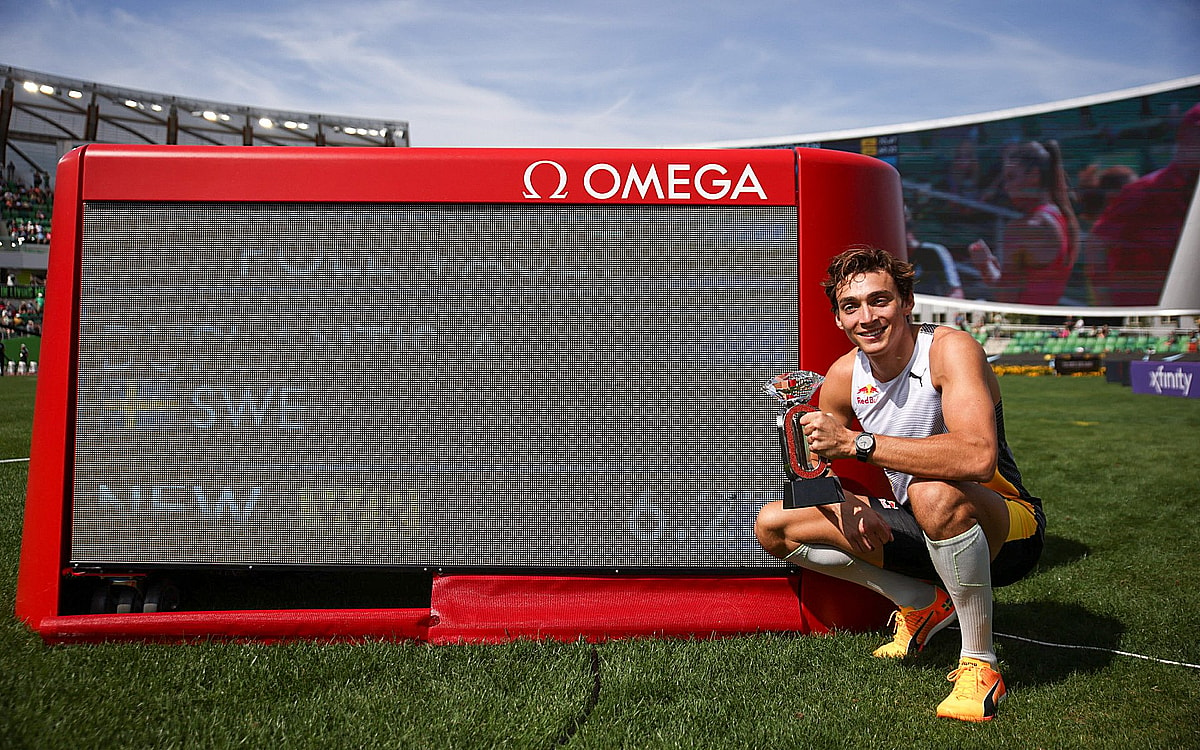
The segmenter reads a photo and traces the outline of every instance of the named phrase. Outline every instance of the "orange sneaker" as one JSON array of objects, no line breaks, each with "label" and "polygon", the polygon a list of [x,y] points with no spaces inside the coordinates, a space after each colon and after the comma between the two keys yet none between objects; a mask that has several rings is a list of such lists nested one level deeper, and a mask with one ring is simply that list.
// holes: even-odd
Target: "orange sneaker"
[{"label": "orange sneaker", "polygon": [[1007,691],[1000,673],[988,662],[968,657],[962,657],[956,670],[949,674],[947,679],[955,683],[952,693],[937,707],[937,716],[973,722],[989,721],[995,716],[999,704],[1005,699]]},{"label": "orange sneaker", "polygon": [[939,587],[935,587],[935,600],[930,606],[920,609],[901,607],[891,616],[895,627],[893,640],[881,646],[873,652],[874,656],[882,658],[904,658],[916,655],[934,634],[957,620],[957,615],[949,595]]}]

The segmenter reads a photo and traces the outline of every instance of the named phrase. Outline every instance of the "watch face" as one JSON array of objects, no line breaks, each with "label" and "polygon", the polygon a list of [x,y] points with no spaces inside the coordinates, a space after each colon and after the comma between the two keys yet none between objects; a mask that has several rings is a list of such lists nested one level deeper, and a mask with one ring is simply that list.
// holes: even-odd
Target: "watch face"
[{"label": "watch face", "polygon": [[874,443],[872,436],[865,434],[860,434],[855,440],[856,448],[861,451],[867,451],[871,449]]}]

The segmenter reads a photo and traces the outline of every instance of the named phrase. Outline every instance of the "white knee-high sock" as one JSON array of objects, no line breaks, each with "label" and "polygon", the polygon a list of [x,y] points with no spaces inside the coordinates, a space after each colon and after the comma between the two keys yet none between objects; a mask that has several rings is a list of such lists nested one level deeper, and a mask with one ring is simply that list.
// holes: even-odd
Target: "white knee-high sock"
[{"label": "white knee-high sock", "polygon": [[834,547],[820,544],[807,545],[802,543],[796,550],[786,556],[785,560],[800,567],[868,587],[886,597],[899,606],[921,608],[929,606],[935,599],[935,590],[932,585],[923,581],[875,566]]},{"label": "white knee-high sock", "polygon": [[993,597],[991,582],[989,545],[982,528],[977,524],[969,530],[950,539],[935,541],[925,537],[934,566],[955,606],[962,635],[961,655],[983,660],[996,665],[997,659],[993,649],[992,619]]}]

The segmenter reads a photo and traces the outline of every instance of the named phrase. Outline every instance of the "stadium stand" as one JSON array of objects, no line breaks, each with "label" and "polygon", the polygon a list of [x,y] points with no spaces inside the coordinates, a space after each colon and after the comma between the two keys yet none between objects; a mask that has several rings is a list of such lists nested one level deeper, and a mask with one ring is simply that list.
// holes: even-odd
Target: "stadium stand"
[{"label": "stadium stand", "polygon": [[[49,187],[50,181],[49,176],[37,172],[34,187],[26,186],[23,181],[7,178],[3,180],[3,203],[0,207],[0,218],[3,222],[9,244],[37,244],[48,245],[50,241],[50,222],[53,206],[53,193]],[[10,163],[7,174],[16,174]]]},{"label": "stadium stand", "polygon": [[[11,186],[25,186],[26,191],[50,190],[56,163],[69,150],[89,143],[240,146],[401,147],[410,146],[409,122],[263,108],[104,85],[10,66],[0,66],[0,162],[4,171],[0,180]],[[11,219],[37,219],[20,208]]]},{"label": "stadium stand", "polygon": [[1100,354],[1122,354],[1142,356],[1148,353],[1167,355],[1185,353],[1191,338],[1187,331],[1178,331],[1163,335],[1144,333],[1117,333],[1106,335],[1092,331],[1085,333],[1073,333],[1063,336],[1058,330],[1016,330],[1007,340],[1003,353],[1008,355],[1081,353]]},{"label": "stadium stand", "polygon": [[53,209],[53,173],[58,160],[69,150],[90,143],[194,145],[360,147],[405,147],[410,145],[408,121],[276,110],[103,85],[10,66],[0,66],[0,185],[4,196],[0,208],[0,283],[6,283],[0,296],[0,338],[40,335],[42,288],[47,267]]}]

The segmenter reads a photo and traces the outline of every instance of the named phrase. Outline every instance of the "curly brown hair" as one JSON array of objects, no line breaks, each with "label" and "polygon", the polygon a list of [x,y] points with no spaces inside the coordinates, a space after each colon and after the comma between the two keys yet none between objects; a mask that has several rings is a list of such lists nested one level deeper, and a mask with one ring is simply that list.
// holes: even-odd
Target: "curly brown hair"
[{"label": "curly brown hair", "polygon": [[879,248],[863,245],[853,246],[831,259],[827,269],[827,276],[821,283],[830,302],[832,311],[837,309],[837,288],[843,283],[859,275],[876,271],[883,271],[892,277],[902,300],[907,301],[913,300],[914,281],[915,275],[913,265]]}]

